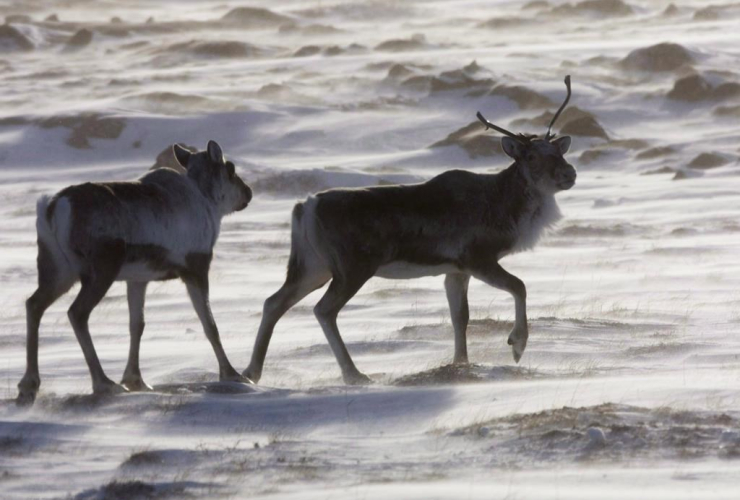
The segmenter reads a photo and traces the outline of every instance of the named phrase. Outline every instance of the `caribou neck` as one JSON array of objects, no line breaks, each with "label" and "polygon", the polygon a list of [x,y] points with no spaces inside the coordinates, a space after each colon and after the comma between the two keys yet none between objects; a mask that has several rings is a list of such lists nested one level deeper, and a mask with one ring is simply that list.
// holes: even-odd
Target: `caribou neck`
[{"label": "caribou neck", "polygon": [[515,237],[514,245],[512,251],[516,252],[532,248],[545,230],[551,227],[562,217],[553,193],[544,193],[537,189],[530,177],[525,173],[525,169],[515,162],[497,175],[498,177],[497,203],[501,212],[509,214],[510,218],[506,224]]},{"label": "caribou neck", "polygon": [[506,206],[512,214],[521,214],[529,211],[525,208],[535,209],[546,201],[546,198],[552,198],[552,195],[545,195],[539,191],[526,171],[518,162],[515,162],[497,175],[500,180],[500,191],[496,194],[503,195],[497,202]]}]

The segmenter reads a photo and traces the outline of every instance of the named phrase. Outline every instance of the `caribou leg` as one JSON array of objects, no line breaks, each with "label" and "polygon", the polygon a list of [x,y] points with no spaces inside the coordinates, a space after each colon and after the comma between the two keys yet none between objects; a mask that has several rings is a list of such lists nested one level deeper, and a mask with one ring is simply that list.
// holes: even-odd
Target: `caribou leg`
[{"label": "caribou leg", "polygon": [[311,292],[321,287],[332,277],[328,269],[319,272],[301,273],[290,274],[281,288],[266,300],[263,307],[263,314],[254,346],[250,363],[243,375],[256,383],[260,380],[269,343],[275,326],[281,317],[291,308]]},{"label": "caribou leg", "polygon": [[122,240],[109,243],[102,243],[95,253],[86,272],[81,277],[81,289],[77,297],[68,311],[69,318],[87,363],[91,375],[94,394],[128,392],[125,388],[109,379],[105,374],[94,347],[87,322],[92,311],[103,298],[113,283],[124,261],[125,249]]},{"label": "caribou leg", "polygon": [[373,274],[373,272],[359,272],[355,270],[350,273],[343,273],[336,275],[332,280],[326,293],[314,308],[314,313],[341,368],[344,382],[348,385],[359,385],[368,384],[373,381],[357,369],[340,335],[336,320],[339,312]]},{"label": "caribou leg", "polygon": [[470,276],[466,274],[447,274],[445,280],[445,288],[455,335],[455,348],[453,362],[455,364],[468,364],[468,357],[466,341],[466,331],[469,319],[469,312],[467,296],[468,287]]},{"label": "caribou leg", "polygon": [[45,243],[39,240],[37,261],[38,275],[38,288],[26,302],[27,324],[27,364],[26,371],[18,386],[19,392],[16,403],[21,406],[33,404],[40,385],[40,379],[38,361],[39,327],[44,313],[54,302],[71,288],[75,281],[75,277],[66,269],[60,269],[56,266],[52,256]]},{"label": "caribou leg", "polygon": [[140,344],[145,326],[144,313],[145,295],[148,282],[127,282],[127,296],[129,311],[130,347],[128,360],[121,383],[131,391],[151,391],[152,387],[145,383],[142,378],[140,370],[139,361]]},{"label": "caribou leg", "polygon": [[249,379],[243,376],[233,368],[223,348],[217,326],[211,310],[209,299],[209,282],[208,273],[212,256],[211,254],[190,254],[186,259],[188,265],[186,270],[181,275],[192,303],[216,356],[219,367],[219,377],[221,381],[231,381],[251,383]]},{"label": "caribou leg", "polygon": [[473,271],[473,276],[491,286],[501,290],[509,292],[513,296],[515,303],[515,322],[514,327],[508,338],[508,344],[512,346],[512,351],[515,362],[519,362],[527,344],[528,336],[528,331],[526,309],[526,288],[523,282],[518,278],[504,270],[496,261],[486,266],[483,266]]}]

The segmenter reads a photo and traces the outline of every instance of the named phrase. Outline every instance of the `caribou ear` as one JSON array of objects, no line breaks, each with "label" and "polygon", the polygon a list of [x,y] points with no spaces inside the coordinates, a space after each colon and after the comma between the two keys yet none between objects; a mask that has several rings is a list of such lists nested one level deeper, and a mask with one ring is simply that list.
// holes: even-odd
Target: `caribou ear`
[{"label": "caribou ear", "polygon": [[523,145],[518,141],[512,138],[508,137],[502,137],[501,143],[504,151],[507,155],[516,160],[520,159],[522,155],[523,151]]},{"label": "caribou ear", "polygon": [[189,160],[192,154],[192,153],[178,144],[174,144],[172,149],[175,157],[177,161],[183,168],[187,169]]},{"label": "caribou ear", "polygon": [[568,151],[570,147],[571,143],[571,136],[562,136],[552,141],[552,144],[556,145],[559,149],[562,155],[565,155]]},{"label": "caribou ear", "polygon": [[214,141],[212,140],[208,142],[207,149],[208,154],[210,158],[213,162],[221,164],[224,162],[222,148]]}]

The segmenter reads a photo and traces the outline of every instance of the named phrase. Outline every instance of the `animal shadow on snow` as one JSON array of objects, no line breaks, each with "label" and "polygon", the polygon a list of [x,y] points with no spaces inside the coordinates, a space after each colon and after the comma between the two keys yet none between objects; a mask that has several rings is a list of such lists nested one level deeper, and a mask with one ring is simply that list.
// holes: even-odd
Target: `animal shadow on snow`
[{"label": "animal shadow on snow", "polygon": [[[131,409],[140,408],[142,404],[146,406],[149,397],[200,395],[230,396],[255,393],[264,391],[252,385],[237,382],[221,381],[213,381],[211,382],[194,382],[158,384],[153,386],[153,391],[142,393],[129,393],[117,395],[97,394],[76,394],[59,396],[52,393],[43,395],[38,402],[38,406],[45,410],[55,412],[83,412],[130,405]],[[14,407],[14,400],[7,400],[7,407]]]}]

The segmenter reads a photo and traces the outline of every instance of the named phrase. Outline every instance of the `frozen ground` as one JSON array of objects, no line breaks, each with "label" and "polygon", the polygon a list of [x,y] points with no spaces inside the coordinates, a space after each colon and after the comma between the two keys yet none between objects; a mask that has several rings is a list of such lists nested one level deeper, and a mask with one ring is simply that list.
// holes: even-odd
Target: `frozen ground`
[{"label": "frozen ground", "polygon": [[[483,1],[372,1],[192,2],[4,0],[0,5],[0,134],[0,498],[146,498],[500,498],[517,499],[738,498],[740,473],[740,9],[736,4],[621,0],[505,2]],[[174,141],[203,148],[209,138],[219,140],[257,194],[250,208],[225,220],[212,271],[213,307],[227,351],[240,370],[247,364],[264,299],[281,285],[288,253],[290,208],[296,199],[326,187],[420,181],[452,167],[491,172],[507,165],[494,135],[471,123],[477,110],[504,127],[541,133],[563,95],[562,77],[572,74],[574,97],[558,128],[575,138],[569,157],[579,171],[577,187],[558,196],[565,220],[535,251],[506,258],[502,264],[528,284],[532,336],[520,365],[515,365],[505,341],[513,314],[512,299],[477,282],[471,285],[470,369],[451,368],[452,334],[441,278],[407,281],[372,280],[340,315],[340,327],[357,364],[376,384],[363,388],[347,388],[311,311],[319,293],[310,296],[279,322],[259,387],[217,384],[216,362],[179,282],[150,286],[141,370],[156,392],[105,399],[91,397],[89,375],[66,316],[74,291],[49,309],[41,327],[41,394],[33,409],[18,409],[11,403],[24,368],[25,318],[23,303],[35,287],[34,199],[77,181],[135,178],[153,165],[158,154]],[[124,287],[116,284],[91,319],[92,335],[109,376],[121,377],[127,352],[128,334]]]}]

